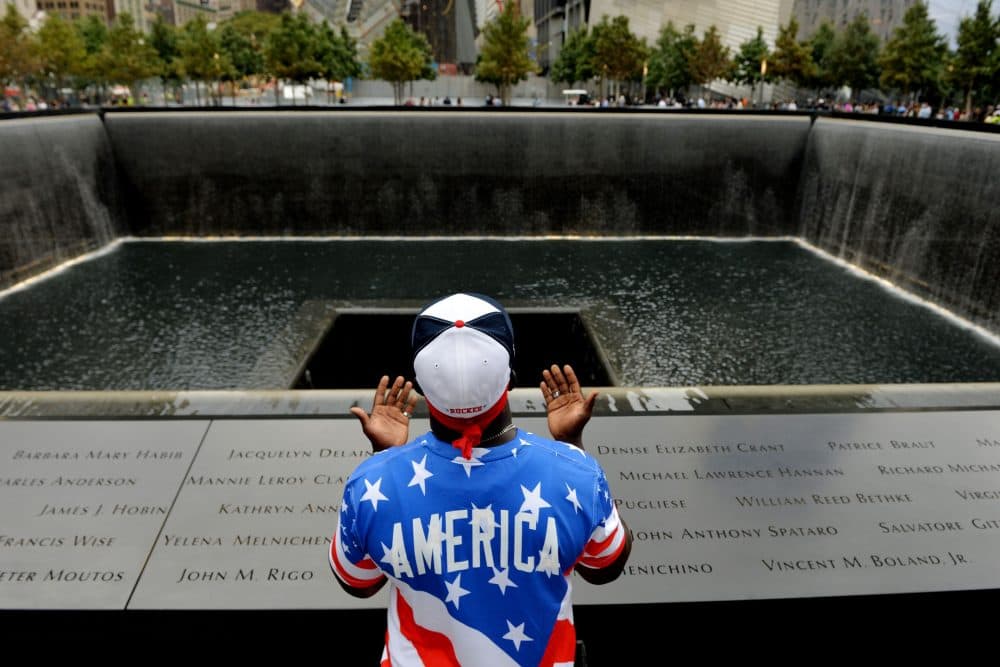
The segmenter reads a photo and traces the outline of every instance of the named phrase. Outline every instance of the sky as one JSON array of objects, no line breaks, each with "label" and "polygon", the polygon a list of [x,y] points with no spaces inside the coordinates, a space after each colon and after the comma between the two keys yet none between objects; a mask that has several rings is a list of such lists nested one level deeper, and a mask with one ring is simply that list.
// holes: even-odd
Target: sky
[{"label": "sky", "polygon": [[[928,0],[929,14],[935,21],[939,32],[947,36],[950,45],[954,47],[960,19],[973,14],[977,4],[977,0]],[[994,1],[994,14],[998,9],[998,3]]]}]

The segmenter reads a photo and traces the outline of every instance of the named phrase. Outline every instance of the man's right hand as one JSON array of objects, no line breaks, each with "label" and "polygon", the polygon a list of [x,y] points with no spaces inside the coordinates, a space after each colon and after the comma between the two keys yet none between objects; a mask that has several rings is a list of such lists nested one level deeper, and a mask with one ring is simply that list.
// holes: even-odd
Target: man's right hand
[{"label": "man's right hand", "polygon": [[409,422],[419,397],[417,393],[412,391],[413,387],[412,383],[399,376],[389,388],[389,376],[383,376],[377,387],[371,413],[366,413],[361,407],[353,407],[349,410],[359,419],[364,433],[371,443],[374,451],[378,452],[396,446],[405,444],[409,439]]},{"label": "man's right hand", "polygon": [[552,365],[550,369],[543,371],[543,381],[540,386],[546,406],[548,425],[552,439],[570,443],[583,449],[582,436],[584,427],[591,417],[598,392],[592,392],[585,398],[576,375],[571,366],[565,365],[562,370],[556,365]]}]

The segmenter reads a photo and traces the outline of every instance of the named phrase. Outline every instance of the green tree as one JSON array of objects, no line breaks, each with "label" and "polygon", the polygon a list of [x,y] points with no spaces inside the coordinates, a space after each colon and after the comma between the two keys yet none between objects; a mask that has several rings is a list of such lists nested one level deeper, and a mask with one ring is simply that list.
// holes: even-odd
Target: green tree
[{"label": "green tree", "polygon": [[734,58],[733,77],[737,83],[751,86],[751,102],[754,98],[757,85],[771,79],[764,65],[770,54],[768,46],[763,36],[763,29],[759,26],[755,37],[743,42]]},{"label": "green tree", "polygon": [[158,73],[164,93],[165,99],[168,85],[175,89],[181,84],[181,77],[179,73],[180,61],[179,39],[177,29],[171,24],[165,22],[162,16],[158,15],[151,27],[148,41],[157,53],[161,65]]},{"label": "green tree", "polygon": [[899,90],[907,97],[933,95],[939,91],[945,55],[947,50],[944,38],[937,33],[934,21],[929,17],[927,4],[919,2],[906,11],[902,25],[896,29],[884,49],[879,60],[882,71],[880,81],[883,88]]},{"label": "green tree", "polygon": [[0,22],[0,86],[13,82],[21,86],[23,92],[26,88],[28,79],[38,71],[38,47],[33,35],[28,29],[28,25],[12,4],[8,4],[3,18]]},{"label": "green tree", "polygon": [[529,73],[536,69],[529,55],[527,31],[529,23],[529,19],[521,17],[518,2],[507,2],[499,16],[484,27],[483,34],[483,44],[476,68],[476,80],[492,82],[497,86],[499,95],[504,106],[509,106],[513,86],[519,81],[526,80]]},{"label": "green tree", "polygon": [[693,82],[688,63],[692,60],[698,41],[694,33],[694,24],[686,26],[683,32],[677,30],[671,21],[662,29],[650,55],[646,84],[659,91],[666,91],[672,98],[676,91],[687,89]]},{"label": "green tree", "polygon": [[615,83],[614,93],[616,97],[620,94],[622,82],[641,79],[649,50],[644,40],[640,40],[630,29],[628,17],[618,15],[609,21],[607,16],[603,16],[600,22],[593,27],[594,53],[595,65],[602,78],[607,77]]},{"label": "green tree", "polygon": [[815,77],[816,69],[809,46],[797,40],[797,35],[799,28],[797,20],[793,16],[787,25],[779,27],[779,31],[775,44],[775,49],[768,62],[768,72],[773,74],[775,78],[790,82],[795,86],[804,87],[809,85]]},{"label": "green tree", "polygon": [[949,68],[949,80],[961,89],[964,100],[965,113],[971,113],[973,102],[983,104],[992,100],[988,95],[992,93],[990,84],[995,81],[1000,73],[1000,18],[994,19],[992,15],[992,0],[979,0],[974,16],[962,18],[957,37],[957,48]]},{"label": "green tree", "polygon": [[693,83],[703,86],[717,79],[727,78],[732,73],[732,62],[730,58],[730,50],[721,43],[721,39],[716,26],[712,25],[705,33],[692,52],[688,66],[692,76]]},{"label": "green tree", "polygon": [[[362,68],[357,53],[357,43],[347,32],[346,28],[342,26],[338,34],[324,21],[320,27],[319,33],[321,50],[319,59],[322,67],[322,75],[327,82],[334,81],[341,82],[361,76]],[[327,85],[328,102],[330,98],[330,86]]]},{"label": "green tree", "polygon": [[[311,79],[323,77],[323,66],[321,62],[321,48],[316,27],[305,14],[292,15],[284,12],[278,25],[266,38],[264,51],[267,68],[277,79],[290,81],[294,84],[303,84]],[[293,87],[293,105],[297,101]],[[277,85],[275,89],[277,95]]]},{"label": "green tree", "polygon": [[846,26],[844,31],[838,34],[831,47],[828,57],[830,81],[836,86],[848,85],[856,95],[865,89],[876,86],[879,78],[879,38],[871,30],[867,14],[861,13]]},{"label": "green tree", "polygon": [[223,73],[221,79],[231,84],[231,91],[234,107],[236,103],[236,83],[244,80],[263,71],[263,54],[254,48],[253,43],[230,23],[226,21],[219,30],[219,46],[222,52],[227,58],[232,67]]},{"label": "green tree", "polygon": [[331,102],[331,90],[330,81],[342,81],[360,74],[360,65],[357,61],[355,40],[350,37],[343,26],[339,34],[324,20],[318,29],[317,34],[319,42],[318,58],[322,71],[322,77],[327,83],[327,101]]},{"label": "green tree", "polygon": [[133,92],[139,82],[157,75],[161,65],[154,47],[146,41],[142,33],[135,28],[132,16],[126,12],[118,15],[108,34],[107,40],[96,58],[106,80],[127,86]]},{"label": "green tree", "polygon": [[804,84],[819,91],[829,90],[839,85],[835,80],[831,58],[838,35],[829,21],[823,21],[805,45],[808,50],[813,66],[811,74],[806,76]]},{"label": "green tree", "polygon": [[[228,33],[227,27],[234,32],[239,38],[227,34],[224,47],[240,76],[249,80],[256,86],[262,78],[270,79],[272,75],[269,69],[265,51],[268,36],[278,28],[281,23],[281,16],[273,13],[253,11],[243,11],[236,14],[223,24],[223,29]],[[275,91],[277,96],[277,85]]]},{"label": "green tree", "polygon": [[551,80],[555,82],[561,82],[571,85],[578,81],[588,81],[596,75],[594,64],[594,41],[585,26],[570,33],[562,47],[557,58],[552,64],[549,75]]},{"label": "green tree", "polygon": [[[185,24],[180,31],[178,43],[180,57],[178,71],[195,83],[196,101],[200,107],[201,101],[200,87],[202,83],[208,84],[219,81],[234,70],[227,54],[223,52],[218,32],[209,30],[205,18],[199,14]],[[213,101],[218,97],[212,90],[213,86],[209,86],[209,92]]]},{"label": "green tree", "polygon": [[369,65],[373,77],[385,80],[392,84],[394,92],[394,100],[396,105],[402,104],[404,87],[407,82],[419,79],[433,79],[435,75],[431,67],[433,53],[425,35],[416,33],[400,19],[396,19],[388,26],[383,36],[371,44],[369,55]]},{"label": "green tree", "polygon": [[75,85],[77,79],[83,72],[82,68],[85,62],[87,53],[83,39],[70,23],[61,18],[57,13],[48,17],[40,28],[37,35],[39,49],[41,73],[57,91],[59,98],[63,98],[62,89]]},{"label": "green tree", "polygon": [[101,60],[103,51],[108,38],[108,29],[102,19],[93,15],[89,15],[79,20],[74,22],[73,26],[83,42],[85,51],[85,56],[79,67],[81,74],[78,85],[81,90],[92,87],[102,96],[107,83]]}]

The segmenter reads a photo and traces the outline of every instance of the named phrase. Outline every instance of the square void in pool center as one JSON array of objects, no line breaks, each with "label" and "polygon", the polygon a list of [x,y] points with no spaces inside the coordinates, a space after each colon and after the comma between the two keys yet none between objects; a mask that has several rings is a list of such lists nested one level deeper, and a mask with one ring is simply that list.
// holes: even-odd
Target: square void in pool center
[{"label": "square void in pool center", "polygon": [[[343,309],[335,313],[326,332],[312,349],[298,372],[292,389],[349,389],[374,387],[382,375],[412,377],[410,335],[417,310],[393,309]],[[572,365],[582,385],[591,387],[618,385],[616,376],[580,311],[572,309],[509,308],[509,313],[515,333],[515,357],[513,365],[516,386],[535,387],[541,380],[541,371],[555,363]]]}]

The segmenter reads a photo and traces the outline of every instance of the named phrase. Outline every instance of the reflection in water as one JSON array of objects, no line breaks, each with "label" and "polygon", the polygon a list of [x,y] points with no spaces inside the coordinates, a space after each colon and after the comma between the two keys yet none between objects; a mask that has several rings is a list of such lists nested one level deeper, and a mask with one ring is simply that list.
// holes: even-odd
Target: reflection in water
[{"label": "reflection in water", "polygon": [[417,306],[439,294],[460,290],[486,292],[512,305],[573,306],[583,309],[623,384],[653,386],[1000,381],[1000,347],[790,242],[719,242],[695,240],[583,241],[363,241],[125,242],[112,251],[0,299],[0,390],[280,388],[289,364],[295,364],[310,332],[294,325],[308,302],[330,300],[341,304]]}]

